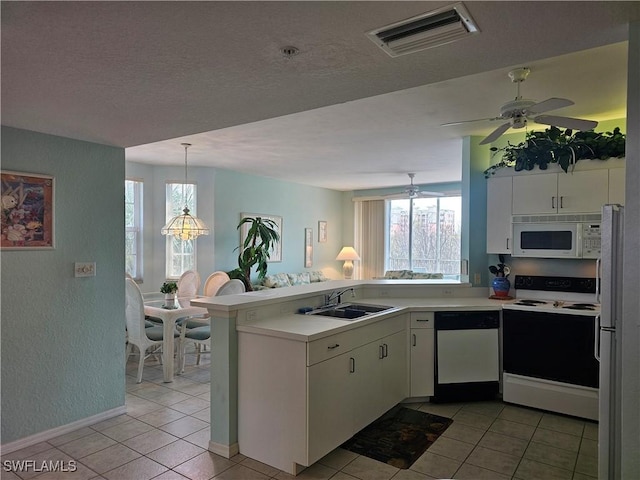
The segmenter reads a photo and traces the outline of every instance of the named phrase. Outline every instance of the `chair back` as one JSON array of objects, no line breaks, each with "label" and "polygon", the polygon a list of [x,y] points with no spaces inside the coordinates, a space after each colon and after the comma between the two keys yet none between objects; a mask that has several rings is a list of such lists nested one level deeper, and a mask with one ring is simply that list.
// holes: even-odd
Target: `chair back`
[{"label": "chair back", "polygon": [[230,278],[226,272],[218,271],[213,273],[206,279],[203,290],[204,297],[211,297],[216,295],[218,290],[222,285],[230,280]]},{"label": "chair back", "polygon": [[195,270],[186,270],[181,276],[177,283],[178,291],[178,301],[182,307],[190,305],[189,299],[197,296],[201,282],[200,275]]},{"label": "chair back", "polygon": [[244,293],[246,290],[244,283],[238,279],[231,279],[222,285],[218,290],[216,296],[236,294]]},{"label": "chair back", "polygon": [[126,285],[125,306],[127,334],[130,342],[138,345],[146,335],[144,331],[145,327],[145,320],[143,296],[138,286],[133,279],[126,278]]}]

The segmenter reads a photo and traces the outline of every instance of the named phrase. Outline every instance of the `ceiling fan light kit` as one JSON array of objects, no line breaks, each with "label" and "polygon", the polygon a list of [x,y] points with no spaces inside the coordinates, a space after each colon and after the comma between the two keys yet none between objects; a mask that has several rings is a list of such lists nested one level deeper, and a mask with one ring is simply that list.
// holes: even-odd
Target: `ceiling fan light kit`
[{"label": "ceiling fan light kit", "polygon": [[511,128],[516,129],[521,129],[526,127],[530,121],[535,123],[585,131],[594,129],[599,124],[595,121],[555,115],[534,115],[574,105],[574,102],[568,99],[552,97],[540,102],[522,98],[520,91],[520,84],[525,81],[531,71],[529,67],[519,67],[508,72],[508,76],[516,86],[516,96],[514,100],[507,102],[501,106],[499,117],[448,123],[441,126],[447,126],[479,121],[490,121],[507,120],[499,126],[478,144],[482,145],[489,144],[496,140]]}]

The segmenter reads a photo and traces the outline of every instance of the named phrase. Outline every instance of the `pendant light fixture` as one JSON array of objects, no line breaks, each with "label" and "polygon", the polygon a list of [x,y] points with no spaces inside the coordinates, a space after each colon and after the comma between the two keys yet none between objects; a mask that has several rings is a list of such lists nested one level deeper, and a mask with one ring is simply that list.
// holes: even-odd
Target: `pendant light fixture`
[{"label": "pendant light fixture", "polygon": [[162,228],[161,233],[164,235],[172,235],[176,238],[182,240],[189,240],[194,239],[201,235],[210,235],[210,228],[200,219],[189,214],[189,209],[186,204],[186,197],[184,191],[185,185],[187,182],[187,149],[192,145],[188,143],[181,143],[185,150],[185,180],[182,186],[182,194],[185,205],[182,215],[175,216]]}]

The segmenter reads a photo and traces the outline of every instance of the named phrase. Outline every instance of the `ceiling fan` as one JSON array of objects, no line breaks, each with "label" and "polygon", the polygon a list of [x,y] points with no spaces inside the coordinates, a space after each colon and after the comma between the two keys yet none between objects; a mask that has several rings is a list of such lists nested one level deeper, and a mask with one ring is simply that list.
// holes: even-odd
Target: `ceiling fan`
[{"label": "ceiling fan", "polygon": [[407,197],[411,199],[415,198],[424,197],[437,197],[444,196],[444,193],[440,192],[426,191],[422,191],[418,186],[414,184],[415,173],[408,173],[410,180],[410,184],[406,186],[402,192],[383,195],[384,197],[407,198]]},{"label": "ceiling fan", "polygon": [[522,98],[520,94],[520,85],[527,77],[530,72],[529,68],[523,67],[509,71],[508,76],[517,87],[517,94],[515,99],[502,105],[498,117],[447,123],[441,126],[447,126],[480,121],[508,120],[502,124],[481,141],[480,145],[488,144],[496,140],[510,128],[519,129],[525,127],[530,120],[536,123],[579,130],[590,130],[596,127],[599,122],[562,116],[546,115],[539,114],[573,105],[573,101],[566,99],[553,97],[540,102]]}]

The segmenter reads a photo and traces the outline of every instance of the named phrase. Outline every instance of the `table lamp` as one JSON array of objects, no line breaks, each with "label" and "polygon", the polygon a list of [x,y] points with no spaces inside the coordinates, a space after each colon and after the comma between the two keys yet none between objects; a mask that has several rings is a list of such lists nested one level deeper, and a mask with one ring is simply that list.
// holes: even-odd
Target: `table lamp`
[{"label": "table lamp", "polygon": [[351,279],[353,275],[353,260],[361,260],[358,254],[353,247],[347,246],[348,247],[343,247],[336,258],[336,260],[344,261],[343,270],[343,274],[345,279]]}]

